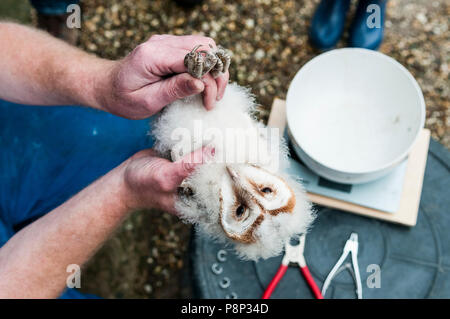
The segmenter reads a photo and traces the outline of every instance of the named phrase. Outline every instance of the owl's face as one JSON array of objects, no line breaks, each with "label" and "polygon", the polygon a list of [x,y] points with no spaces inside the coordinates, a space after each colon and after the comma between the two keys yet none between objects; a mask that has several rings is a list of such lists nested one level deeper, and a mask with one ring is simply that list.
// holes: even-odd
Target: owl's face
[{"label": "owl's face", "polygon": [[251,243],[255,241],[254,234],[265,218],[282,214],[288,214],[292,213],[296,203],[296,199],[293,191],[284,180],[264,169],[254,165],[232,166],[227,164],[226,169],[227,174],[224,174],[221,185],[220,196],[220,222],[223,229],[230,238],[243,243]]},{"label": "owl's face", "polygon": [[212,215],[217,216],[217,220],[227,237],[244,244],[250,244],[256,242],[255,234],[265,219],[272,219],[285,214],[292,214],[296,203],[296,196],[284,179],[258,166],[249,164],[241,164],[239,165],[222,165],[222,174],[214,176],[220,179],[214,182],[203,179],[201,183],[195,183],[195,179],[183,183],[179,193],[183,201],[191,207],[195,207],[200,210],[211,208],[212,204],[217,201],[217,193],[219,205],[217,206],[218,214],[214,211]]}]

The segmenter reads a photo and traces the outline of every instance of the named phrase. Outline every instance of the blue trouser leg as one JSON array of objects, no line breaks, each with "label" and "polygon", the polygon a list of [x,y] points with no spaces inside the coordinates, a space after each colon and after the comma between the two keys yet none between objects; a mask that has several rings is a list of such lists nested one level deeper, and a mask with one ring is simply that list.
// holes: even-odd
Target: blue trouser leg
[{"label": "blue trouser leg", "polygon": [[73,4],[78,4],[80,0],[30,0],[30,1],[32,5],[39,13],[49,15],[56,15],[65,14],[67,10],[68,5]]},{"label": "blue trouser leg", "polygon": [[85,108],[68,106],[54,107],[43,107],[19,105],[0,100],[0,247],[14,234],[29,223],[55,208],[99,177],[111,170],[133,154],[140,150],[151,147],[153,142],[148,135],[149,127],[149,120],[132,121],[103,112]]}]

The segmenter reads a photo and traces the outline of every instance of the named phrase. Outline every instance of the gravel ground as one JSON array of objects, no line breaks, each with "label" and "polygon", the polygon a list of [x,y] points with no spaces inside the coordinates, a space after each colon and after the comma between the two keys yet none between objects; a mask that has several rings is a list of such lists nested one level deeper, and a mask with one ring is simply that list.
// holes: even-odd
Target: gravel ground
[{"label": "gravel ground", "polygon": [[[243,0],[237,1],[205,0],[204,4],[189,10],[180,8],[173,1],[151,0],[84,0],[82,9],[83,19],[79,46],[100,56],[114,59],[122,57],[134,47],[155,33],[186,34],[204,34],[212,37],[220,44],[231,50],[234,55],[230,72],[232,81],[251,87],[261,105],[259,114],[262,120],[267,119],[271,103],[274,97],[284,98],[290,81],[301,66],[319,53],[308,44],[307,35],[308,26],[318,0],[299,1],[263,0]],[[140,212],[130,217],[86,267],[83,278],[83,289],[106,297],[171,298],[191,296],[186,258],[190,227],[179,222],[174,217],[158,212]],[[379,51],[394,57],[416,77],[424,93],[427,107],[426,126],[431,129],[433,137],[450,148],[450,109],[449,94],[450,35],[449,28],[450,2],[443,0],[430,1],[418,0],[391,0],[388,4],[385,41]],[[345,47],[346,33],[337,47]]]}]

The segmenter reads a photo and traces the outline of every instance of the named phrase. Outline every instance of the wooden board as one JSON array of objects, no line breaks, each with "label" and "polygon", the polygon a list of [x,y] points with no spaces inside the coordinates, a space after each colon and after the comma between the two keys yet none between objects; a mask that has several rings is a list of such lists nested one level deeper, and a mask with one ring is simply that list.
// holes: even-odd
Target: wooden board
[{"label": "wooden board", "polygon": [[[427,129],[423,129],[411,150],[406,170],[402,194],[398,211],[394,213],[388,213],[351,203],[317,194],[307,192],[310,200],[314,203],[324,206],[330,207],[349,212],[408,226],[415,226],[417,219],[424,175],[430,139],[430,131]],[[286,108],[285,101],[280,99],[276,98],[273,103],[268,123],[269,127],[278,127],[283,132],[286,125]]]}]

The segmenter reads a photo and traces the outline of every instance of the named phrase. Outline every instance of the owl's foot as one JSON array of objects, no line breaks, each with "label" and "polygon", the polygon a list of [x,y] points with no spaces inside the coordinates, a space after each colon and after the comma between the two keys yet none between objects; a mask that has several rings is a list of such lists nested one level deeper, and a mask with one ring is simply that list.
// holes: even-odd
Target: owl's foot
[{"label": "owl's foot", "polygon": [[231,60],[231,56],[226,49],[220,46],[217,47],[217,49],[209,51],[203,50],[197,51],[201,45],[198,45],[193,48],[193,50],[185,56],[184,63],[186,67],[189,74],[196,78],[201,78],[205,75],[210,72],[213,77],[216,78],[222,74],[227,72],[230,65]]}]

